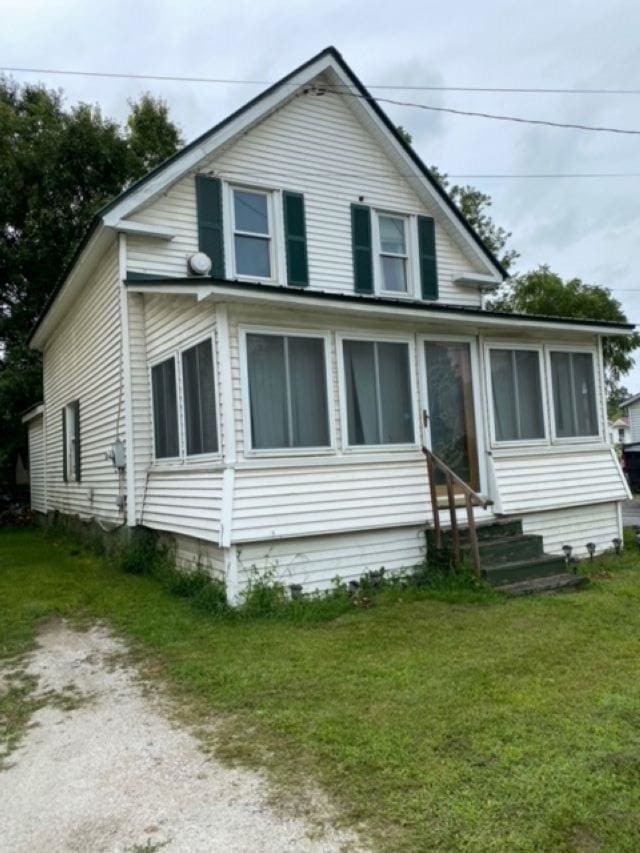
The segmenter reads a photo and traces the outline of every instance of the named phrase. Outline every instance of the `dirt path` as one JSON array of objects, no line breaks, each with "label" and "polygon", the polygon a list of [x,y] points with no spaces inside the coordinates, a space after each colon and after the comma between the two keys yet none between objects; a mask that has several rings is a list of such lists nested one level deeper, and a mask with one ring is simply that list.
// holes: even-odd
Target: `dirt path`
[{"label": "dirt path", "polygon": [[47,703],[33,714],[29,728],[17,749],[7,759],[8,768],[0,771],[0,850],[7,853],[56,853],[64,851],[129,851],[137,853],[162,849],[165,853],[212,851],[290,851],[314,853],[356,849],[355,839],[332,829],[325,820],[321,833],[299,816],[284,816],[267,805],[267,786],[260,774],[230,769],[203,753],[193,735],[171,723],[161,706],[144,692],[132,666],[121,661],[127,647],[100,626],[81,633],[60,622],[47,628],[39,638],[39,645],[20,668],[38,681],[34,696],[46,697]]}]

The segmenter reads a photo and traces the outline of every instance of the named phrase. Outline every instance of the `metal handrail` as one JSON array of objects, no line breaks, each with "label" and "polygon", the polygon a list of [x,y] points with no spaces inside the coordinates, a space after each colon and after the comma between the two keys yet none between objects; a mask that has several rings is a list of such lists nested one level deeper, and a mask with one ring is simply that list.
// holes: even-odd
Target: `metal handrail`
[{"label": "metal handrail", "polygon": [[442,548],[442,529],[440,519],[440,507],[436,490],[435,473],[438,468],[444,476],[447,495],[447,504],[450,516],[454,566],[457,570],[461,563],[460,538],[456,509],[455,493],[454,489],[455,485],[463,492],[466,509],[469,532],[469,538],[474,571],[478,577],[481,573],[480,557],[475,518],[473,512],[473,507],[478,506],[484,509],[493,504],[492,500],[484,497],[477,493],[448,466],[430,450],[423,445],[422,449],[426,459],[436,544],[437,549]]}]

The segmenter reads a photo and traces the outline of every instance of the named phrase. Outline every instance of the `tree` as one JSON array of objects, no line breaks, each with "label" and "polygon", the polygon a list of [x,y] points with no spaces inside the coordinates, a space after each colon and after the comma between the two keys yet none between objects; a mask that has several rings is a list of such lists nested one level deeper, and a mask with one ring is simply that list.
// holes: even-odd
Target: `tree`
[{"label": "tree", "polygon": [[[621,323],[629,322],[621,306],[606,287],[587,284],[576,278],[565,281],[545,264],[536,269],[511,280],[497,298],[493,300],[489,307],[508,312]],[[640,345],[640,334],[634,333],[627,336],[606,337],[603,342],[603,352],[606,374],[607,389],[609,396],[615,393],[621,378],[635,365],[631,352]]]},{"label": "tree", "polygon": [[632,396],[626,387],[621,385],[619,385],[610,390],[607,401],[608,418],[611,420],[615,420],[622,416],[623,412],[621,407],[624,402]]},{"label": "tree", "polygon": [[[466,219],[480,237],[483,242],[498,259],[504,268],[509,271],[519,256],[518,252],[513,249],[508,249],[507,244],[512,234],[500,226],[496,225],[488,212],[493,203],[491,197],[470,185],[451,184],[446,173],[441,172],[437,167],[432,165],[428,168],[432,175],[440,184],[450,197]],[[396,129],[400,136],[407,145],[411,146],[413,141],[412,134],[399,124]]]},{"label": "tree", "polygon": [[25,346],[28,335],[97,210],[132,182],[175,152],[181,143],[178,129],[170,122],[166,105],[146,94],[130,106],[131,112],[124,128],[104,117],[98,107],[82,104],[66,109],[62,93],[39,86],[19,86],[11,80],[0,78],[0,293],[0,481],[5,481],[24,438],[20,420],[20,410],[41,398],[39,357]]},{"label": "tree", "polygon": [[513,249],[507,248],[507,243],[513,234],[495,223],[488,212],[493,202],[489,195],[470,185],[451,184],[446,174],[441,172],[436,166],[430,166],[430,172],[436,178],[452,199],[467,221],[471,225],[487,247],[496,257],[508,273],[520,254]]}]

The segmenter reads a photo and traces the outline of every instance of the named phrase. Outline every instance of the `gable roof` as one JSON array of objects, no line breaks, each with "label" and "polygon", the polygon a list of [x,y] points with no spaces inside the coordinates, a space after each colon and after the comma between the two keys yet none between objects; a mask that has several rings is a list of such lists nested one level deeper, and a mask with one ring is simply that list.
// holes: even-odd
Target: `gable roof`
[{"label": "gable roof", "polygon": [[[119,221],[147,204],[220,146],[262,119],[295,95],[297,91],[312,82],[320,73],[329,72],[338,79],[340,88],[337,94],[354,95],[353,108],[368,116],[379,132],[379,141],[387,145],[396,162],[403,162],[415,176],[414,189],[420,186],[427,189],[431,200],[443,216],[445,223],[490,272],[498,278],[507,278],[507,272],[492,252],[484,243],[440,184],[410,145],[406,143],[397,129],[335,47],[331,46],[324,49],[249,101],[138,180],[98,211],[36,322],[29,338],[30,343],[59,293],[102,225],[114,228]],[[405,175],[411,184],[413,179]]]}]

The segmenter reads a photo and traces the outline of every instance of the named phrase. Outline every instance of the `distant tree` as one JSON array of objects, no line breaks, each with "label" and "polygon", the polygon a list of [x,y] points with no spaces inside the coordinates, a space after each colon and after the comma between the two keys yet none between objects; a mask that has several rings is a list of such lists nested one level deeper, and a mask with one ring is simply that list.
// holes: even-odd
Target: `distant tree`
[{"label": "distant tree", "polygon": [[24,437],[19,415],[22,409],[41,398],[39,357],[25,347],[28,334],[63,272],[95,212],[130,183],[175,152],[181,143],[179,132],[169,118],[166,105],[146,94],[133,104],[125,128],[104,117],[98,107],[85,104],[66,109],[62,93],[39,86],[19,86],[13,81],[0,77],[0,277],[0,482],[6,481]]},{"label": "distant tree", "polygon": [[[536,269],[513,279],[505,286],[497,298],[492,301],[490,307],[507,312],[623,323],[629,322],[620,303],[612,295],[610,290],[605,287],[587,284],[576,278],[565,281],[545,264]],[[620,379],[635,365],[631,352],[640,345],[640,334],[634,333],[628,336],[612,336],[604,339],[603,348],[608,396],[612,395],[619,387]]]},{"label": "distant tree", "polygon": [[608,418],[611,420],[615,420],[622,416],[623,414],[621,407],[624,402],[632,396],[626,387],[621,385],[618,385],[609,391],[607,401]]},{"label": "distant tree", "polygon": [[[460,185],[451,183],[446,173],[442,172],[435,166],[430,166],[429,170],[433,176],[447,192],[465,218],[474,229],[484,243],[497,258],[505,269],[509,271],[519,256],[519,252],[507,247],[507,243],[513,234],[495,223],[488,212],[493,202],[489,195],[470,185]],[[412,134],[401,125],[397,125],[396,130],[407,145],[412,145],[413,139]]]}]

